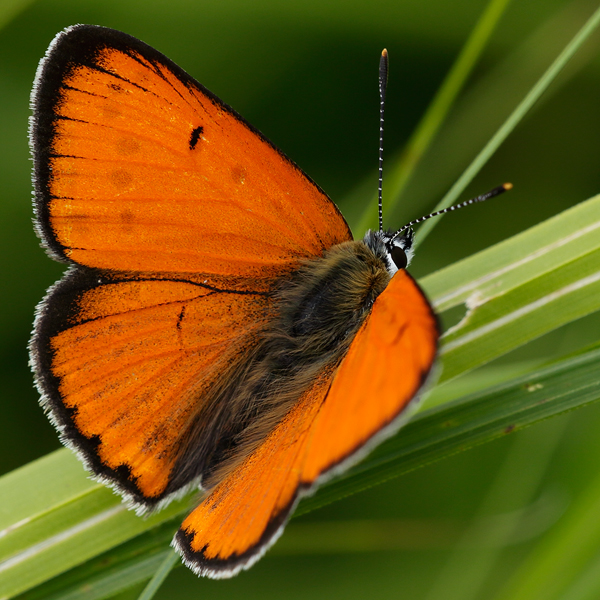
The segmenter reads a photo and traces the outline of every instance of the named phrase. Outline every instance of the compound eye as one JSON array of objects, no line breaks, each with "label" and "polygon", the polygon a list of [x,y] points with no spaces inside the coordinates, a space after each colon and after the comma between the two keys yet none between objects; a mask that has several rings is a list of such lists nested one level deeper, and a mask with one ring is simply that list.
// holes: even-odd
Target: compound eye
[{"label": "compound eye", "polygon": [[402,269],[406,268],[407,264],[407,257],[403,249],[397,246],[393,246],[390,250],[390,255],[395,264],[398,269]]}]

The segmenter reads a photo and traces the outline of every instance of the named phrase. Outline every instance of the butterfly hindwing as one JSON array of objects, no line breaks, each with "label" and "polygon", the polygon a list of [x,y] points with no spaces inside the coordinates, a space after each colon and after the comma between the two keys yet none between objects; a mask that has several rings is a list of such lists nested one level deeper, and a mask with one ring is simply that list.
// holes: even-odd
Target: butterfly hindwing
[{"label": "butterfly hindwing", "polygon": [[336,371],[324,371],[262,444],[242,465],[217,486],[185,520],[174,541],[187,565],[199,574],[217,578],[228,577],[253,564],[277,538],[299,499],[314,490],[316,485],[332,475],[336,470],[357,460],[371,447],[375,435],[379,442],[398,428],[408,404],[415,398],[430,372],[436,353],[438,333],[437,321],[420,289],[405,271],[399,271],[375,302],[371,313],[356,335],[347,354]]},{"label": "butterfly hindwing", "polygon": [[202,464],[183,480],[178,475],[183,439],[204,406],[208,390],[253,347],[268,316],[271,302],[265,293],[220,289],[188,281],[149,276],[103,272],[75,267],[54,288],[39,309],[31,345],[32,361],[44,402],[66,443],[75,448],[88,466],[97,476],[113,485],[140,509],[152,508],[202,475]]},{"label": "butterfly hindwing", "polygon": [[[319,255],[332,245],[351,237],[348,227],[334,204],[308,177],[247,122],[158,51],[124,33],[96,26],[73,26],[57,36],[40,64],[32,96],[31,142],[33,155],[37,230],[53,257],[76,264],[40,305],[31,347],[32,362],[44,401],[65,442],[76,448],[89,468],[124,494],[140,509],[152,508],[203,475],[210,450],[196,451],[193,466],[186,456],[193,419],[199,432],[198,411],[218,382],[243,366],[246,348],[252,346],[271,313],[271,296],[277,281],[298,267],[299,261]],[[199,441],[206,445],[228,439],[217,429]],[[217,410],[209,406],[210,423],[227,421]]]}]

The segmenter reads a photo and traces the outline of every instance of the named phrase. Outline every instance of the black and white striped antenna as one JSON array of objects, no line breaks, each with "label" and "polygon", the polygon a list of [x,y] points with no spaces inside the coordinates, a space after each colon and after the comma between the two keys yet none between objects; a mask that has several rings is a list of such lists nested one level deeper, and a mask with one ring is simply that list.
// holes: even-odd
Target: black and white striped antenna
[{"label": "black and white striped antenna", "polygon": [[[388,80],[388,73],[389,61],[387,49],[384,49],[381,54],[379,69],[380,120],[379,135],[379,172],[378,195],[379,221],[379,231],[383,233],[382,181],[383,177],[383,142],[385,99]],[[388,240],[387,244],[391,246],[393,241],[406,230],[417,224],[436,216],[457,210],[476,203],[483,202],[513,188],[512,183],[506,183],[495,188],[484,194],[455,205],[449,207],[411,221],[395,232],[393,236]]]},{"label": "black and white striped antenna", "polygon": [[379,149],[379,182],[378,186],[379,210],[379,231],[383,232],[382,193],[383,161],[383,132],[384,122],[385,100],[386,91],[388,79],[388,51],[384,49],[381,55],[379,69],[379,83],[380,105]]},{"label": "black and white striped antenna", "polygon": [[512,183],[506,183],[495,188],[484,194],[455,205],[449,207],[432,213],[414,220],[405,225],[401,228],[392,236],[388,242],[390,245],[400,234],[414,225],[422,222],[430,218],[456,210],[479,202],[483,202],[513,188]]}]

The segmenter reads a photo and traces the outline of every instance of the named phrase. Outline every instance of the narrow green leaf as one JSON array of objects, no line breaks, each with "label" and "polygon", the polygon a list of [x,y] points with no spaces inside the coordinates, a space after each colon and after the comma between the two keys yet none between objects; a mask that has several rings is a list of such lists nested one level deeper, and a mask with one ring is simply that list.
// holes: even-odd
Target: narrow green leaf
[{"label": "narrow green leaf", "polygon": [[512,237],[423,278],[420,283],[429,296],[436,311],[442,312],[460,304],[471,302],[481,302],[511,290],[599,248],[600,244],[600,194]]},{"label": "narrow green leaf", "polygon": [[88,479],[80,463],[74,459],[68,450],[61,449],[0,478],[0,558],[1,562],[13,555],[54,535],[63,530],[119,504],[119,499],[101,485]]},{"label": "narrow green leaf", "polygon": [[[588,20],[533,87],[463,173],[433,211],[441,210],[453,204],[472,180],[538,100],[570,60],[600,24],[600,8],[599,6]],[[422,242],[440,220],[440,217],[426,221],[419,229],[415,239],[415,249]]]},{"label": "narrow green leaf", "polygon": [[176,517],[132,539],[105,552],[75,568],[19,596],[18,600],[99,600],[111,597],[136,585],[142,584],[152,578],[166,557],[172,550],[169,545],[172,538],[181,521],[180,517]]},{"label": "narrow green leaf", "polygon": [[440,381],[448,380],[499,356],[547,332],[600,309],[600,237],[596,234],[600,226],[600,195],[589,200],[527,231],[425,278],[420,282],[431,297],[433,305],[440,311],[464,302],[468,310],[462,321],[443,335],[441,353],[444,369]]},{"label": "narrow green leaf", "polygon": [[[76,489],[81,490],[88,481],[83,470],[79,464],[79,482],[75,473],[77,460],[68,450],[54,452],[48,459],[45,466],[52,465],[46,472],[58,475],[59,481],[47,484],[48,496],[51,500],[35,518],[17,521],[0,532],[0,539],[4,546],[4,555],[0,567],[0,598],[13,596],[55,576],[86,560],[184,512],[189,509],[189,499],[174,502],[164,510],[145,519],[139,518],[132,512],[107,488],[95,483],[88,493],[72,497],[61,488],[59,467],[65,466],[73,475],[72,480]],[[17,479],[38,470],[41,465],[34,463],[13,473],[0,480],[0,490],[10,489],[10,480]],[[13,502],[26,497],[25,489],[16,487],[9,492]],[[39,486],[36,495],[43,497],[47,494],[39,494]]]},{"label": "narrow green leaf", "polygon": [[445,367],[441,379],[446,380],[499,356],[547,332],[600,309],[600,248],[513,290],[470,308],[464,320],[444,336],[441,354]]},{"label": "narrow green leaf", "polygon": [[138,600],[151,600],[175,565],[181,562],[179,555],[171,548],[171,552],[167,553],[159,567],[143,591]]},{"label": "narrow green leaf", "polygon": [[[590,403],[600,399],[600,348],[596,348],[567,359],[516,380],[418,414],[403,430],[401,434],[387,441],[365,460],[344,476],[326,485],[314,496],[303,500],[295,514],[300,515],[453,454],[504,435],[538,421]],[[96,600],[107,597],[148,579],[172,551],[167,546],[179,522],[179,518],[173,518],[156,529],[144,533],[137,538],[21,596],[18,600],[80,600]],[[282,552],[297,552],[300,547],[291,539],[287,548],[281,548]],[[487,532],[484,537],[489,541],[491,533]]]},{"label": "narrow green leaf", "polygon": [[[269,556],[329,555],[334,554],[391,550],[446,549],[453,547],[465,532],[465,523],[452,519],[443,518],[423,519],[360,519],[292,523],[287,526],[284,536],[269,552]],[[172,554],[169,544],[172,533],[179,523],[172,521],[169,527],[160,526],[162,540],[158,546],[159,537],[152,532],[144,534],[20,596],[15,600],[101,600],[123,592],[146,581],[160,568],[159,561],[171,560]],[[555,522],[564,506],[547,494],[534,503],[507,513],[493,512],[483,517],[473,526],[469,527],[469,543],[465,546],[480,551],[501,551],[508,545],[518,544],[537,536]],[[506,528],[520,522],[519,529],[506,536]],[[174,567],[182,566],[181,562],[175,562]]]}]

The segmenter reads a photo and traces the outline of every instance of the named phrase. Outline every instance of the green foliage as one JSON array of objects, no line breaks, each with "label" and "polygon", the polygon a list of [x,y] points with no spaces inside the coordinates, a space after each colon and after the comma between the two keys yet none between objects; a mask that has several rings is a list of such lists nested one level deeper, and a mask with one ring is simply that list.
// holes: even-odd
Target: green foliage
[{"label": "green foliage", "polygon": [[[444,372],[455,376],[478,366],[495,356],[565,323],[565,316],[598,309],[599,293],[573,297],[562,292],[566,286],[577,293],[598,283],[590,274],[590,261],[598,270],[598,259],[588,260],[596,255],[599,236],[587,235],[600,226],[600,195],[557,217],[428,277],[424,282],[435,305],[452,305],[448,297],[459,297],[457,281],[479,299],[468,318],[445,335],[441,351]],[[0,561],[0,595],[9,596],[22,592],[166,521],[190,508],[189,501],[178,502],[146,520],[139,519],[102,485],[87,480],[74,455],[65,448],[1,478],[0,496],[10,497],[0,528],[6,532],[0,542]],[[370,486],[547,417],[593,401],[600,397],[600,375],[597,369],[599,351],[592,351],[494,390],[422,413],[357,467],[300,505],[300,514]],[[556,246],[564,248],[565,266],[556,266],[551,253]],[[510,272],[512,285],[493,286],[494,278]],[[567,295],[572,311],[557,310],[554,304]],[[481,277],[477,264],[495,265],[495,270]],[[32,495],[32,486],[45,482],[44,495]],[[143,570],[126,567],[128,576],[138,578]],[[559,276],[568,266],[570,277]],[[537,269],[531,269],[531,261],[539,263]]]},{"label": "green foliage", "polygon": [[600,308],[600,235],[600,195],[491,248],[424,278],[422,284],[432,299],[434,307],[442,311],[463,302],[467,305],[467,314],[460,322],[445,333],[441,353],[445,367],[442,378],[447,380],[507,352],[532,339],[578,318],[596,311]]}]

